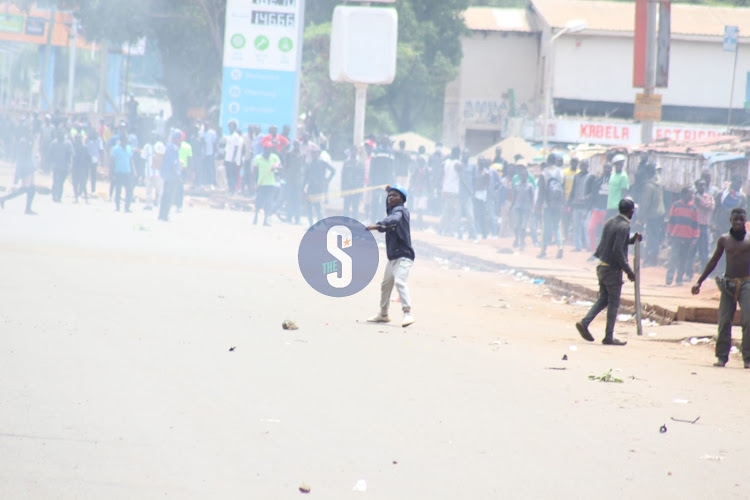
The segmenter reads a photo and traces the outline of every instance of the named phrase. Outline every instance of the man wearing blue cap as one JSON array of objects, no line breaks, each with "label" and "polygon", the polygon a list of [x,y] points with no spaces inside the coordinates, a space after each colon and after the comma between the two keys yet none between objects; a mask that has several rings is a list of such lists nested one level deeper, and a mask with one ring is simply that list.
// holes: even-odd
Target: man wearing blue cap
[{"label": "man wearing blue cap", "polygon": [[380,314],[368,319],[368,322],[390,322],[388,311],[392,290],[395,284],[400,299],[403,313],[402,327],[407,327],[415,321],[411,314],[411,302],[407,282],[409,273],[415,257],[414,251],[411,245],[410,228],[410,214],[404,205],[407,199],[407,190],[400,185],[386,186],[387,196],[386,203],[387,217],[373,225],[367,226],[366,230],[375,230],[386,233],[386,251],[388,259],[381,288]]}]

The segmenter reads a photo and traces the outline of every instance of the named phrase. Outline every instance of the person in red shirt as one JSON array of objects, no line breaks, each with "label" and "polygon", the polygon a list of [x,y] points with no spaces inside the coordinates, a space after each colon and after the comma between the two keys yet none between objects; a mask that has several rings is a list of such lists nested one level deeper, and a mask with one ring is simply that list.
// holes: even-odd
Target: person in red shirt
[{"label": "person in red shirt", "polygon": [[277,152],[282,154],[286,153],[290,143],[288,138],[282,135],[279,135],[277,126],[269,126],[269,133],[262,138],[261,142],[269,140],[273,142],[273,143],[276,148]]},{"label": "person in red shirt", "polygon": [[693,276],[693,269],[689,263],[689,259],[692,246],[696,244],[699,234],[698,212],[694,202],[694,192],[692,188],[686,187],[681,190],[681,198],[672,204],[670,209],[667,230],[671,245],[671,251],[666,276],[666,285],[671,285],[675,277],[677,286],[683,285],[683,278],[686,274],[690,282]]}]

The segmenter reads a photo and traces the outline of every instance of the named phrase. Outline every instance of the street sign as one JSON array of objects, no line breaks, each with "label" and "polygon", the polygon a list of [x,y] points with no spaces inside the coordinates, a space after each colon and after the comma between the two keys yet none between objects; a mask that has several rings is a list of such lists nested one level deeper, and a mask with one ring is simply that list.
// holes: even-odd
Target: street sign
[{"label": "street sign", "polygon": [[730,52],[735,52],[737,48],[738,41],[739,29],[737,26],[725,26],[723,41],[723,50]]},{"label": "street sign", "polygon": [[662,94],[650,94],[638,93],[636,95],[634,113],[634,120],[639,121],[643,121],[656,122],[661,121],[662,107]]}]

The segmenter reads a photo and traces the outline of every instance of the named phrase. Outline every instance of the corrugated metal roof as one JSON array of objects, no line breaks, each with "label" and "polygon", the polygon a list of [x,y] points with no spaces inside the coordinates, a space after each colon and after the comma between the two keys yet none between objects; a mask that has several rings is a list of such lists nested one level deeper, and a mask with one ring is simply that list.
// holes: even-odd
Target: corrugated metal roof
[{"label": "corrugated metal roof", "polygon": [[499,31],[522,32],[532,32],[528,19],[526,9],[520,9],[496,8],[486,7],[472,7],[464,11],[463,15],[466,26],[471,30],[476,31]]},{"label": "corrugated metal roof", "polygon": [[[561,28],[571,19],[584,19],[587,24],[586,31],[599,31],[630,32],[634,31],[634,2],[616,2],[581,0],[530,0],[534,8],[552,27]],[[678,4],[671,5],[672,20],[671,31],[673,35],[723,36],[725,25],[738,26],[741,38],[750,37],[750,8],[734,7],[724,7]]]}]

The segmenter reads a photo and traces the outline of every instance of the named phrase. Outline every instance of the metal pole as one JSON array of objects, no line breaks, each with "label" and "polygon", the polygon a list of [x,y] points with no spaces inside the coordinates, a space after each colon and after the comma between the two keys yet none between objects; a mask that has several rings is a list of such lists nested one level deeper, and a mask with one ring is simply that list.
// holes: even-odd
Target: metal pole
[{"label": "metal pole", "polygon": [[123,114],[126,111],[125,106],[129,93],[129,70],[130,66],[131,46],[131,42],[128,42],[128,49],[126,61],[125,89],[125,92],[122,98],[122,103],[121,105]]},{"label": "metal pole", "polygon": [[[50,100],[50,96],[47,96],[45,86],[47,75],[47,71],[49,63],[50,55],[52,48],[51,46],[57,10],[56,8],[51,9],[47,38],[41,73],[40,96],[41,94],[40,106],[46,105],[49,110],[53,110],[53,104]],[[54,100],[54,96],[52,96],[52,100]]]},{"label": "metal pole", "polygon": [[739,31],[737,37],[737,43],[735,46],[735,52],[734,65],[732,75],[730,92],[729,101],[728,111],[727,134],[728,134],[730,130],[732,113],[733,96],[735,83],[736,71],[738,58],[739,44]]},{"label": "metal pole", "polygon": [[546,69],[544,75],[544,99],[543,122],[543,129],[542,133],[543,139],[543,151],[545,155],[547,152],[549,120],[549,113],[552,106],[551,102],[552,100],[551,92],[552,82],[552,74],[554,70],[554,43],[560,36],[568,32],[567,26],[550,38],[547,55],[546,56]]},{"label": "metal pole", "polygon": [[354,140],[354,144],[358,151],[362,150],[364,141],[365,121],[367,90],[368,85],[361,83],[355,83],[355,105],[354,128],[354,132],[353,136]]},{"label": "metal pole", "polygon": [[[649,1],[647,5],[647,31],[645,67],[645,83],[644,94],[647,96],[654,94],[656,79],[656,65],[655,65],[657,14],[657,4],[653,1]],[[653,121],[643,121],[641,125],[641,143],[650,143],[653,139]]]},{"label": "metal pole", "polygon": [[100,55],[101,59],[100,64],[100,73],[98,105],[98,112],[101,119],[106,112],[107,77],[108,69],[108,45],[106,41],[100,45]]},{"label": "metal pole", "polygon": [[640,260],[641,240],[635,240],[634,271],[635,276],[634,285],[635,311],[637,331],[637,335],[642,336],[642,314],[640,290],[640,267],[641,258]]},{"label": "metal pole", "polygon": [[74,112],[74,97],[75,75],[77,55],[77,20],[72,16],[71,35],[71,44],[69,58],[68,85],[67,100],[67,108],[69,112]]}]

